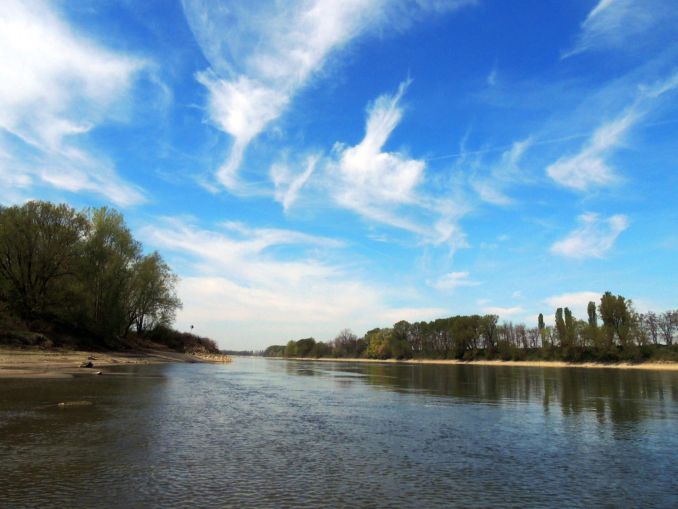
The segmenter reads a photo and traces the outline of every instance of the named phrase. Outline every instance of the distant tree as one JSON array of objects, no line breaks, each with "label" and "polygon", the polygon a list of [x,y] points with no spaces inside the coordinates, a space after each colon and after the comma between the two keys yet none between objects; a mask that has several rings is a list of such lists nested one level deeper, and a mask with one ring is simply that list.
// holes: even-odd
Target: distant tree
[{"label": "distant tree", "polygon": [[644,322],[648,332],[648,335],[654,345],[657,345],[659,342],[659,319],[655,312],[650,311],[646,313]]},{"label": "distant tree", "polygon": [[597,328],[598,325],[597,320],[597,312],[595,303],[592,301],[590,301],[587,306],[588,322],[589,326],[593,328]]},{"label": "distant tree", "polygon": [[313,356],[315,345],[316,347],[316,341],[313,337],[301,339],[296,341],[296,355],[299,357],[309,357]]},{"label": "distant tree", "polygon": [[616,337],[622,347],[627,347],[633,322],[633,312],[631,302],[620,295],[615,296],[608,290],[601,298],[599,310],[607,340],[608,347],[612,346]]},{"label": "distant tree", "polygon": [[393,353],[391,349],[392,329],[381,329],[377,328],[367,332],[364,339],[367,341],[367,354],[369,358],[384,359],[393,357]]},{"label": "distant tree", "polygon": [[480,329],[485,348],[489,351],[490,354],[496,350],[496,343],[497,339],[496,336],[497,324],[499,317],[496,315],[484,315],[480,320]]},{"label": "distant tree", "polygon": [[298,356],[296,343],[294,340],[290,340],[285,347],[284,351],[283,353],[284,357],[296,357]]},{"label": "distant tree", "polygon": [[661,332],[662,339],[663,339],[665,344],[669,346],[673,344],[673,338],[675,330],[678,325],[678,311],[666,311],[660,315],[658,322],[658,326]]},{"label": "distant tree", "polygon": [[334,338],[334,355],[337,357],[349,357],[358,355],[357,349],[358,343],[358,337],[349,329],[344,329]]}]

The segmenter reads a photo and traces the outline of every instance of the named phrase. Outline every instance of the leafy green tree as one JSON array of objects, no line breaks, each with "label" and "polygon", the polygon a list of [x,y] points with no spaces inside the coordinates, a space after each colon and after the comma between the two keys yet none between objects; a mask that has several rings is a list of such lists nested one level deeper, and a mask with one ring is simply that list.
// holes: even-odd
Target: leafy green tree
[{"label": "leafy green tree", "polygon": [[76,263],[81,253],[83,239],[89,229],[86,218],[67,205],[56,205],[41,201],[30,201],[23,205],[0,209],[0,276],[4,281],[5,298],[12,309],[24,318],[31,319],[49,313],[54,313],[61,302],[60,297],[76,275],[77,270]]},{"label": "leafy green tree", "polygon": [[631,301],[620,295],[615,296],[608,290],[601,298],[599,309],[600,315],[603,322],[603,326],[608,348],[613,346],[616,338],[622,347],[626,347],[629,343],[630,334],[633,323],[633,313]]},{"label": "leafy green tree", "polygon": [[283,353],[284,357],[297,357],[297,346],[295,341],[294,340],[290,340],[285,347]]},{"label": "leafy green tree", "polygon": [[299,357],[310,357],[314,356],[313,353],[316,346],[316,342],[314,338],[304,338],[296,341],[296,355]]},{"label": "leafy green tree", "polygon": [[156,251],[137,260],[131,268],[131,278],[129,286],[128,299],[127,328],[135,325],[137,333],[142,333],[160,324],[167,326],[174,321],[176,310],[181,308],[181,302],[176,294],[177,277]]},{"label": "leafy green tree", "polygon": [[587,306],[588,322],[589,326],[594,329],[597,329],[598,325],[597,312],[595,303],[592,301],[590,301]]},{"label": "leafy green tree", "polygon": [[661,314],[658,322],[658,326],[665,344],[669,346],[673,345],[673,340],[674,334],[678,325],[678,311],[667,311]]},{"label": "leafy green tree", "polygon": [[393,354],[391,347],[392,329],[381,329],[377,328],[367,332],[364,339],[367,341],[367,355],[369,358],[384,359],[392,358]]},{"label": "leafy green tree", "polygon": [[86,274],[85,287],[90,299],[90,316],[95,330],[106,337],[125,333],[130,324],[129,307],[126,297],[131,290],[133,277],[133,268],[141,256],[141,244],[134,239],[121,214],[116,211],[104,207],[90,211],[91,230],[86,242],[83,272]]},{"label": "leafy green tree", "polygon": [[484,315],[480,321],[480,329],[485,347],[491,356],[496,350],[496,343],[497,339],[496,334],[497,328],[497,324],[499,317],[496,315]]}]

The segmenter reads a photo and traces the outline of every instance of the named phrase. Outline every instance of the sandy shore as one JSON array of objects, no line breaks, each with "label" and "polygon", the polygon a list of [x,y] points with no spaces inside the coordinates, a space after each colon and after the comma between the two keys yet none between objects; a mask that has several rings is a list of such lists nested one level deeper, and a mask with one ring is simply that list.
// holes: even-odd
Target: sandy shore
[{"label": "sandy shore", "polygon": [[[105,374],[111,366],[154,364],[172,362],[230,362],[230,357],[219,355],[189,355],[176,352],[160,350],[151,350],[131,353],[123,352],[97,352],[56,350],[52,351],[10,348],[0,348],[0,378],[18,377],[23,378],[67,378],[79,374]],[[94,368],[81,368],[82,363],[92,362]]]},{"label": "sandy shore", "polygon": [[571,363],[560,361],[512,361],[490,360],[464,361],[444,359],[415,359],[401,360],[389,359],[385,360],[358,358],[320,358],[316,359],[304,358],[293,358],[271,357],[271,359],[284,360],[294,360],[330,362],[348,362],[402,364],[458,365],[495,366],[533,367],[546,368],[583,368],[606,369],[628,369],[651,370],[678,371],[678,363],[672,362],[661,363],[657,362],[633,363]]}]

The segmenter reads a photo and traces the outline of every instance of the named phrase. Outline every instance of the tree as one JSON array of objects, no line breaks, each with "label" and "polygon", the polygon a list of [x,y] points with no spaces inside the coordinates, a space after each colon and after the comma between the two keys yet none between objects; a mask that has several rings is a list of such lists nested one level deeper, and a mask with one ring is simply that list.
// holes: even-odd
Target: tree
[{"label": "tree", "polygon": [[678,311],[667,311],[662,313],[659,319],[658,324],[663,339],[665,344],[669,346],[673,344],[673,334],[675,330],[678,325]]},{"label": "tree", "polygon": [[608,347],[613,347],[615,336],[623,347],[627,346],[631,329],[633,322],[633,311],[631,302],[620,295],[614,296],[609,290],[601,298],[599,309],[600,315],[602,320]]},{"label": "tree", "polygon": [[548,343],[548,341],[546,337],[546,328],[543,315],[542,313],[539,313],[538,318],[538,329],[539,337],[541,338],[542,346],[542,347],[546,347]]},{"label": "tree", "polygon": [[496,334],[497,324],[499,317],[496,315],[484,315],[480,320],[480,329],[486,349],[491,353],[496,350]]},{"label": "tree", "polygon": [[393,357],[393,352],[391,348],[392,329],[381,329],[377,328],[367,332],[364,339],[367,341],[367,354],[369,358],[385,359]]},{"label": "tree", "polygon": [[644,321],[649,337],[654,345],[657,345],[659,341],[659,319],[655,312],[650,311],[645,314],[645,318]]},{"label": "tree", "polygon": [[592,301],[590,301],[587,306],[588,322],[589,326],[595,329],[598,325],[597,320],[597,312],[595,303]]},{"label": "tree", "polygon": [[297,356],[297,352],[296,343],[294,340],[290,340],[285,347],[283,353],[284,357],[295,357]]},{"label": "tree", "polygon": [[94,329],[102,335],[109,336],[125,333],[130,324],[129,305],[125,298],[132,287],[133,268],[141,256],[141,246],[133,237],[119,212],[104,207],[90,211],[91,230],[85,245],[85,255],[83,271],[86,276],[86,287],[90,297],[90,316]]},{"label": "tree", "polygon": [[129,287],[128,300],[127,329],[135,324],[137,333],[141,333],[160,324],[167,326],[173,322],[176,310],[181,308],[181,302],[176,294],[177,277],[156,251],[137,260],[132,268],[132,273]]},{"label": "tree", "polygon": [[571,349],[577,346],[577,325],[575,320],[570,309],[566,307],[564,310],[565,319],[566,339],[566,347]]},{"label": "tree", "polygon": [[358,355],[358,337],[349,329],[344,329],[334,338],[334,355],[337,357],[350,357]]},{"label": "tree", "polygon": [[67,205],[57,205],[40,201],[30,201],[23,205],[0,209],[0,277],[5,280],[5,298],[12,308],[23,318],[31,319],[50,311],[54,311],[53,307],[59,304],[59,296],[64,290],[65,280],[74,278],[76,274],[76,262],[81,252],[82,241],[88,230],[88,224],[85,217]]}]

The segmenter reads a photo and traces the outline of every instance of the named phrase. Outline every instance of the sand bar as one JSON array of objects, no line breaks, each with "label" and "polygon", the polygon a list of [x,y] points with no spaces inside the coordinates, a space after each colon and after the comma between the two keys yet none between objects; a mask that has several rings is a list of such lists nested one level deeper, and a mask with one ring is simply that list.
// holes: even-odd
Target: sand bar
[{"label": "sand bar", "polygon": [[[104,375],[111,366],[155,364],[173,362],[201,363],[208,362],[230,362],[230,357],[218,355],[192,355],[175,352],[168,350],[148,350],[133,352],[105,352],[23,349],[0,347],[0,378],[66,378],[81,374],[89,374],[96,375],[99,371]],[[81,368],[82,363],[92,362],[94,368]]]},{"label": "sand bar", "polygon": [[295,358],[269,357],[269,359],[307,361],[338,362],[347,362],[399,364],[454,365],[483,366],[514,367],[563,368],[623,369],[655,370],[678,371],[678,363],[674,362],[615,363],[573,363],[561,361],[511,361],[489,360],[462,361],[454,359],[412,359],[402,360],[388,359],[384,360],[376,359],[354,358]]}]

